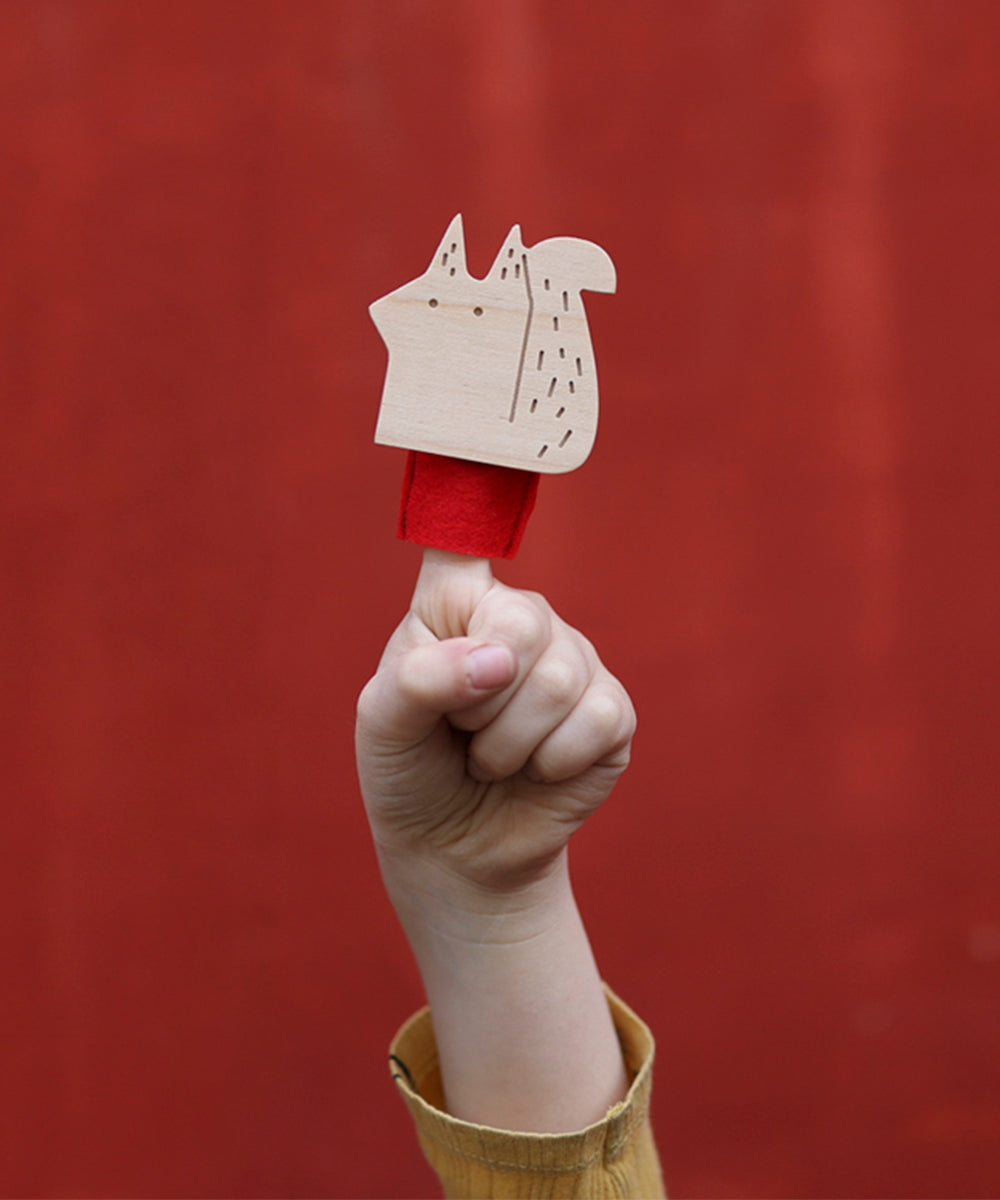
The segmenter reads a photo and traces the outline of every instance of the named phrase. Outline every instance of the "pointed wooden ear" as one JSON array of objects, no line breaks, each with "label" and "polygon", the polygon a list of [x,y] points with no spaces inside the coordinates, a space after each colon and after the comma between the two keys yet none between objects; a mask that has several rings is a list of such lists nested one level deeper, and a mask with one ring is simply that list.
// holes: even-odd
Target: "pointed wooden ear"
[{"label": "pointed wooden ear", "polygon": [[457,214],[451,222],[428,268],[428,273],[435,271],[443,271],[446,275],[453,276],[459,273],[467,273],[463,222],[461,214]]},{"label": "pointed wooden ear", "polygon": [[525,250],[521,236],[521,230],[519,224],[515,224],[511,228],[501,247],[485,279],[492,282],[501,280],[508,281],[522,278],[522,256]]}]

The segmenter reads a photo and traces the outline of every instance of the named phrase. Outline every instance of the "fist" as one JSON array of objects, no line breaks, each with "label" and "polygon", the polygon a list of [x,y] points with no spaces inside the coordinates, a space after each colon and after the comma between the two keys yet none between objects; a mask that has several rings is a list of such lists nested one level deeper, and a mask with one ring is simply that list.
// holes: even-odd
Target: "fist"
[{"label": "fist", "polygon": [[507,587],[493,579],[488,561],[428,550],[410,610],[388,642],[377,672],[360,695],[357,724],[357,754],[362,791],[384,872],[419,882],[435,879],[505,894],[538,880],[559,860],[572,833],[600,806],[627,765],[637,720],[624,688],[604,666],[590,642],[561,619],[540,595]]}]

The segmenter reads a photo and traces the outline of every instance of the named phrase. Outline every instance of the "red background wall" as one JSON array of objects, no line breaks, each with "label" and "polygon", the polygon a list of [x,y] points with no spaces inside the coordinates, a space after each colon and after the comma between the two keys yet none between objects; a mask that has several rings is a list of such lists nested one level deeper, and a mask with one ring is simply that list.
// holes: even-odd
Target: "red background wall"
[{"label": "red background wall", "polygon": [[504,577],[547,592],[633,688],[643,722],[634,767],[613,803],[579,839],[575,875],[606,976],[653,1023],[661,1045],[654,1117],[674,1196],[987,1196],[1000,1181],[1000,914],[998,768],[998,151],[1000,6],[969,0],[704,0],[700,3],[99,3],[9,0],[0,9],[0,222],[2,914],[0,1185],[6,1195],[407,1197],[434,1191],[382,1062],[388,1036],[420,998],[418,982],[378,881],[352,774],[352,702],[406,601],[418,554],[392,538],[403,454],[371,445],[385,356],[365,306],[422,268],[453,213],[465,213],[472,269],[483,272],[513,220],[531,242],[562,232],[600,241],[618,262],[620,294],[588,301],[602,373],[603,424],[594,457],[577,475],[545,481],[523,553]]}]

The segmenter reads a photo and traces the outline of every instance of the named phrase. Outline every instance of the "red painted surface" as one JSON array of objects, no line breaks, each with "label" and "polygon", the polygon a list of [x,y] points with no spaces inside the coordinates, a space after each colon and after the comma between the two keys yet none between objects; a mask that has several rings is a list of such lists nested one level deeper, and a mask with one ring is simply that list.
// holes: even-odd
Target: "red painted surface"
[{"label": "red painted surface", "polygon": [[566,232],[606,245],[619,267],[619,295],[587,298],[602,373],[603,425],[592,460],[573,477],[544,481],[523,550],[505,577],[548,592],[633,687],[643,723],[634,767],[615,802],[580,839],[575,872],[607,978],[654,1024],[661,1045],[654,1117],[674,1196],[995,1196],[1000,1173],[1000,992],[998,512],[1000,8],[988,0],[641,3],[100,3],[12,0],[0,7],[0,226],[2,909],[0,1188],[8,1196],[410,1196],[434,1190],[382,1065],[386,1039],[419,998],[418,984],[376,876],[351,767],[352,701],[405,603],[418,553],[392,536],[404,455],[371,444],[385,355],[365,307],[423,264],[428,242],[457,210],[468,214],[470,265],[479,272],[513,220],[531,241]]}]

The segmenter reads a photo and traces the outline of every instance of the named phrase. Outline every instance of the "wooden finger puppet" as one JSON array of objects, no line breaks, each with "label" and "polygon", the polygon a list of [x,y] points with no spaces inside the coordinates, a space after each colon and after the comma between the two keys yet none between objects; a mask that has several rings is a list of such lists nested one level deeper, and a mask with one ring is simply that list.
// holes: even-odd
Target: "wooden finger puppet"
[{"label": "wooden finger puppet", "polygon": [[476,280],[467,270],[462,217],[454,217],[425,273],[371,304],[370,314],[390,353],[375,437],[377,443],[409,449],[399,527],[399,536],[421,544],[487,557],[513,557],[533,506],[539,474],[572,471],[586,460],[593,445],[599,420],[597,371],[581,291],[615,292],[617,274],[608,253],[594,243],[571,237],[550,238],[526,248],[515,224],[485,278]]}]

